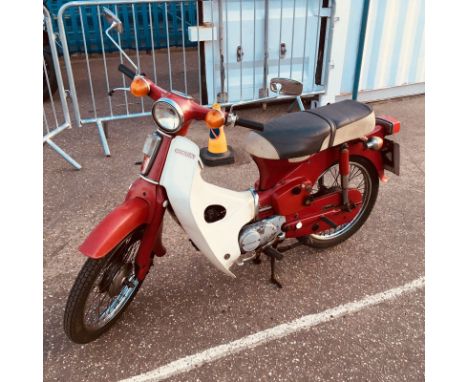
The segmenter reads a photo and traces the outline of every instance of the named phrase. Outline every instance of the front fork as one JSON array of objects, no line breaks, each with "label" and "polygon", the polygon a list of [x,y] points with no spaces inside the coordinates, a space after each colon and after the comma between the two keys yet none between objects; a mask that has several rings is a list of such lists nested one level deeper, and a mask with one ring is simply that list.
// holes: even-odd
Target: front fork
[{"label": "front fork", "polygon": [[136,267],[136,275],[139,281],[143,280],[148,272],[153,262],[154,255],[159,257],[165,255],[166,250],[162,243],[162,232],[164,215],[168,204],[167,197],[165,190],[162,186],[150,184],[146,180],[140,179],[133,183],[127,195],[126,200],[136,198],[144,199],[148,204],[148,216],[145,225],[145,229],[135,261]]},{"label": "front fork", "polygon": [[342,197],[342,203],[345,209],[349,210],[350,207],[348,191],[349,185],[350,163],[349,160],[350,157],[348,145],[346,143],[341,146],[340,151],[339,167],[339,171],[341,179]]},{"label": "front fork", "polygon": [[165,191],[160,185],[156,189],[156,199],[154,205],[153,216],[150,223],[146,227],[135,262],[137,266],[136,273],[138,280],[142,281],[146,276],[153,262],[154,255],[160,257],[165,255],[166,250],[162,243],[163,218],[168,203]]},{"label": "front fork", "polygon": [[127,197],[133,197],[138,196],[146,200],[149,204],[151,213],[140,246],[136,259],[136,273],[138,280],[142,281],[146,276],[153,262],[154,255],[160,257],[165,255],[166,250],[162,243],[162,234],[164,214],[168,205],[168,199],[165,189],[159,183],[166,160],[172,138],[168,138],[163,136],[159,146],[151,155],[155,157],[150,169],[147,171],[147,175],[136,181],[138,185],[134,191],[132,186]]}]

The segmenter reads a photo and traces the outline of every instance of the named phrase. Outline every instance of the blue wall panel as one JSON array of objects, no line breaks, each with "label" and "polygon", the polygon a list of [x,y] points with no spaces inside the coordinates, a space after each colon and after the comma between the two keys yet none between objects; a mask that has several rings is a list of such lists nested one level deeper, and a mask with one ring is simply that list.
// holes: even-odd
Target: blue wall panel
[{"label": "blue wall panel", "polygon": [[342,78],[342,89],[353,89],[354,74],[355,62],[356,62],[359,39],[359,33],[361,22],[363,4],[364,0],[353,0],[352,6],[356,9],[350,13],[346,45],[344,72]]},{"label": "blue wall panel", "polygon": [[[375,90],[416,83],[424,82],[424,27],[425,23],[424,0],[371,0],[368,21],[360,85],[360,90]],[[363,0],[353,0],[349,18],[347,42],[345,57],[345,65],[341,85],[341,94],[348,94],[352,92],[354,77],[354,72]]]}]

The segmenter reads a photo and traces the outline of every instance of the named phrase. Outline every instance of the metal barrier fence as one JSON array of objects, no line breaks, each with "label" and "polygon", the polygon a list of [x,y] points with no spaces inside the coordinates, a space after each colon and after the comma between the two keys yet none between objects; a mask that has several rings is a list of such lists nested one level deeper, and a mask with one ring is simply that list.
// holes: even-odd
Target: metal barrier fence
[{"label": "metal barrier fence", "polygon": [[[81,165],[56,144],[52,139],[61,132],[71,127],[71,121],[64,88],[56,45],[55,38],[52,27],[51,18],[47,8],[43,7],[44,25],[48,41],[44,47],[43,62],[44,99],[43,110],[43,144],[47,144],[66,160],[70,164],[76,169],[80,169]],[[54,95],[56,88],[58,91],[58,99]]]},{"label": "metal barrier fence", "polygon": [[[135,3],[135,16],[137,20],[138,36],[147,51],[151,48],[151,44],[152,36],[157,36],[153,41],[155,49],[167,48],[167,40],[165,34],[166,30],[164,25],[165,17],[165,7],[163,3],[156,4],[151,8],[153,20],[160,20],[160,23],[153,23],[152,31],[144,21],[149,18],[148,11],[148,7],[144,4]],[[87,47],[88,53],[101,53],[100,33],[98,7],[86,7],[82,12],[83,26],[87,41]],[[67,34],[68,48],[70,53],[84,53],[83,36],[81,32],[81,21],[78,8],[72,7],[67,13],[64,19],[65,27]],[[172,46],[182,46],[183,37],[188,42],[188,28],[181,28],[180,24],[176,22],[172,22],[168,24],[169,39]],[[127,27],[123,32],[121,36],[121,41],[123,49],[135,49],[134,35],[131,28]],[[184,14],[183,16],[187,25],[194,25],[196,16],[196,2],[191,2],[186,5],[183,10]],[[60,8],[70,0],[49,0],[46,2],[51,14],[58,14]],[[132,10],[124,6],[120,11],[120,15],[123,23],[129,26],[133,26],[133,17]],[[175,3],[168,5],[167,11],[170,19],[174,21],[180,18],[179,12]],[[104,40],[104,44],[105,52],[113,52],[117,50],[113,44]],[[56,24],[52,19],[52,23],[55,30]],[[189,42],[189,45],[195,46],[197,44]],[[175,17],[171,16],[174,13]]]},{"label": "metal barrier fence", "polygon": [[[105,126],[107,122],[150,115],[152,100],[135,98],[126,92],[116,92],[109,96],[113,88],[127,88],[130,82],[117,70],[117,66],[125,61],[121,53],[108,53],[105,32],[107,25],[102,15],[103,6],[107,7],[121,18],[127,32],[133,35],[133,49],[126,51],[144,72],[163,88],[181,91],[190,95],[205,105],[219,102],[225,106],[240,100],[256,100],[268,95],[268,82],[272,77],[285,76],[304,82],[305,95],[323,94],[328,76],[328,60],[332,26],[333,0],[255,0],[251,1],[233,0],[92,0],[67,2],[59,10],[57,20],[76,125],[96,123],[104,153],[110,155]],[[72,12],[78,15],[78,25],[82,38],[82,55],[71,55],[67,38],[70,25],[65,22]],[[93,13],[97,18],[100,47],[92,52],[86,32],[86,18]],[[180,42],[171,40],[170,26],[182,29],[180,46],[175,48]],[[187,21],[186,12],[188,8],[195,9],[195,17]],[[166,48],[157,50],[157,43],[161,38],[165,39]],[[149,31],[144,39],[141,34],[145,25]],[[116,34],[117,41],[122,42],[123,35]],[[155,17],[162,8],[164,17]]]}]

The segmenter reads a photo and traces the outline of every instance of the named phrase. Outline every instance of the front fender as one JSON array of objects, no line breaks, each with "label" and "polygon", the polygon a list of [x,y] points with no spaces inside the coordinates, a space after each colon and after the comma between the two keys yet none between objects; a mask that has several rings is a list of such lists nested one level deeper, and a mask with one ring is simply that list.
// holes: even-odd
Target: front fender
[{"label": "front fender", "polygon": [[108,254],[118,243],[135,229],[144,224],[148,223],[149,217],[149,204],[144,200],[140,198],[127,199],[124,203],[117,207],[98,224],[81,245],[78,249],[86,256],[95,259],[101,258]]}]

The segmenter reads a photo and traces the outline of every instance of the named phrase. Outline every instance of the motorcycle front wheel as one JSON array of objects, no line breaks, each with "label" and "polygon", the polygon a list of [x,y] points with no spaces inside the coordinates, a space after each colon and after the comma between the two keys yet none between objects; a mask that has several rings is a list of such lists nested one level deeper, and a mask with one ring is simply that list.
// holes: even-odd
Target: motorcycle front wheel
[{"label": "motorcycle front wheel", "polygon": [[[362,203],[361,208],[357,215],[348,223],[327,230],[316,234],[312,234],[297,238],[300,242],[311,247],[324,249],[334,246],[346,240],[359,230],[369,216],[373,208],[377,198],[379,187],[379,180],[377,172],[375,168],[371,162],[365,158],[357,156],[350,156],[349,188],[355,188],[362,193]],[[334,164],[324,171],[319,178],[313,188],[312,192],[322,195],[328,192],[336,192],[336,190],[341,190],[339,168],[338,164]]]},{"label": "motorcycle front wheel", "polygon": [[95,340],[110,328],[132,301],[141,285],[135,274],[135,259],[138,252],[143,234],[143,229],[137,229],[131,233],[114,248],[108,255],[100,259],[88,259],[83,266],[75,281],[69,295],[64,314],[64,331],[73,342],[83,344]]}]

